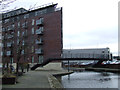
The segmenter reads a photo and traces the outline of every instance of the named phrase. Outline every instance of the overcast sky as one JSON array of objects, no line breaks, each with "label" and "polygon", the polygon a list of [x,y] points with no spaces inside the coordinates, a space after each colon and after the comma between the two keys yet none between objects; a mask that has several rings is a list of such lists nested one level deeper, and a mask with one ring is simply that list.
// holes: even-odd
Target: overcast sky
[{"label": "overcast sky", "polygon": [[63,46],[64,48],[73,49],[93,48],[104,48],[109,47],[111,51],[115,56],[118,51],[118,1],[120,1],[120,0],[18,0],[11,4],[9,8],[18,7],[16,8],[23,7],[27,9],[31,7],[29,6],[36,7],[45,4],[53,2],[56,3],[58,3],[58,7],[63,7]]}]

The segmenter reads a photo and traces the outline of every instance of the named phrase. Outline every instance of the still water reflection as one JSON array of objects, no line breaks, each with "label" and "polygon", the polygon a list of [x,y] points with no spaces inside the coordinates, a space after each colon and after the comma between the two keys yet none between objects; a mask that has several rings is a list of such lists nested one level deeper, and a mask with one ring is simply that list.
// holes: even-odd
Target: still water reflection
[{"label": "still water reflection", "polygon": [[90,72],[87,71],[83,72],[74,72],[74,73],[70,75],[66,75],[61,77],[61,82],[64,88],[118,88],[118,79],[120,79],[117,74],[106,72]]}]

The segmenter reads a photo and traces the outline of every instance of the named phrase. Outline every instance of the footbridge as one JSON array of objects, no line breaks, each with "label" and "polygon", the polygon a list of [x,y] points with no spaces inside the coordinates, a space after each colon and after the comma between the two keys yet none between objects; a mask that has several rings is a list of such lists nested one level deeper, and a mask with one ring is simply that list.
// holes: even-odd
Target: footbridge
[{"label": "footbridge", "polygon": [[33,70],[34,70],[39,67],[42,67],[47,64],[54,61],[58,61],[71,60],[97,60],[98,62],[98,64],[100,64],[104,61],[111,60],[109,54],[90,54],[84,53],[80,53],[78,54],[62,54],[61,57],[54,57],[52,56],[46,60],[41,63],[39,63],[35,65],[30,69]]}]

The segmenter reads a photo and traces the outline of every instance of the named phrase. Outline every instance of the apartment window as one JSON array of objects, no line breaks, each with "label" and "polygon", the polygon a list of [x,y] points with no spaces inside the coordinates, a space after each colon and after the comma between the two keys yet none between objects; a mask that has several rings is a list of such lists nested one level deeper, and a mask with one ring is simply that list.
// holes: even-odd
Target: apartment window
[{"label": "apartment window", "polygon": [[11,57],[10,60],[11,63],[13,63],[13,57]]},{"label": "apartment window", "polygon": [[34,34],[34,28],[32,28],[32,34]]},{"label": "apartment window", "polygon": [[17,21],[21,20],[20,19],[19,15],[17,18]]},{"label": "apartment window", "polygon": [[23,51],[22,49],[21,54],[24,54],[24,50]]},{"label": "apartment window", "polygon": [[35,16],[39,15],[38,14],[37,10],[35,13]]},{"label": "apartment window", "polygon": [[20,28],[20,22],[18,22],[18,28]]},{"label": "apartment window", "polygon": [[20,35],[20,31],[18,31],[17,34],[18,38]]},{"label": "apartment window", "polygon": [[10,26],[13,28],[15,28],[15,25],[13,24]]},{"label": "apartment window", "polygon": [[6,29],[4,28],[2,28],[3,33]]},{"label": "apartment window", "polygon": [[18,38],[17,41],[17,46],[19,44],[20,40]]},{"label": "apartment window", "polygon": [[32,54],[34,51],[34,46],[32,46]]},{"label": "apartment window", "polygon": [[14,18],[11,18],[11,22],[14,22],[15,21]]},{"label": "apartment window", "polygon": [[27,37],[27,31],[26,29],[25,34]]},{"label": "apartment window", "polygon": [[24,43],[24,39],[22,42],[22,45],[24,45],[25,41]]},{"label": "apartment window", "polygon": [[23,37],[25,33],[25,32],[23,30],[22,35]]},{"label": "apartment window", "polygon": [[39,63],[42,63],[43,61],[43,56],[38,56],[39,60]]},{"label": "apartment window", "polygon": [[34,63],[34,56],[32,56],[32,63]]},{"label": "apartment window", "polygon": [[33,18],[32,21],[32,25],[34,25],[35,20]]},{"label": "apartment window", "polygon": [[5,19],[4,23],[8,23],[9,21],[9,19]]},{"label": "apartment window", "polygon": [[1,50],[1,56],[3,56],[3,52]]},{"label": "apartment window", "polygon": [[25,14],[24,17],[24,19],[29,18],[29,14]]},{"label": "apartment window", "polygon": [[27,26],[28,22],[26,22],[22,24],[22,28],[27,28]]},{"label": "apartment window", "polygon": [[11,55],[11,51],[7,51],[7,55]]},{"label": "apartment window", "polygon": [[11,42],[14,44],[14,41]]}]

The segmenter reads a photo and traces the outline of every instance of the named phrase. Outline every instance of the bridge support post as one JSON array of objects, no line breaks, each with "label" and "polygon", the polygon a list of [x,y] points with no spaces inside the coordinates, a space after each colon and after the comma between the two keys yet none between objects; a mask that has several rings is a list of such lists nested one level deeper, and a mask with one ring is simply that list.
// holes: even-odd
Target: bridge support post
[{"label": "bridge support post", "polygon": [[68,71],[69,73],[70,66],[69,59],[68,62]]}]

